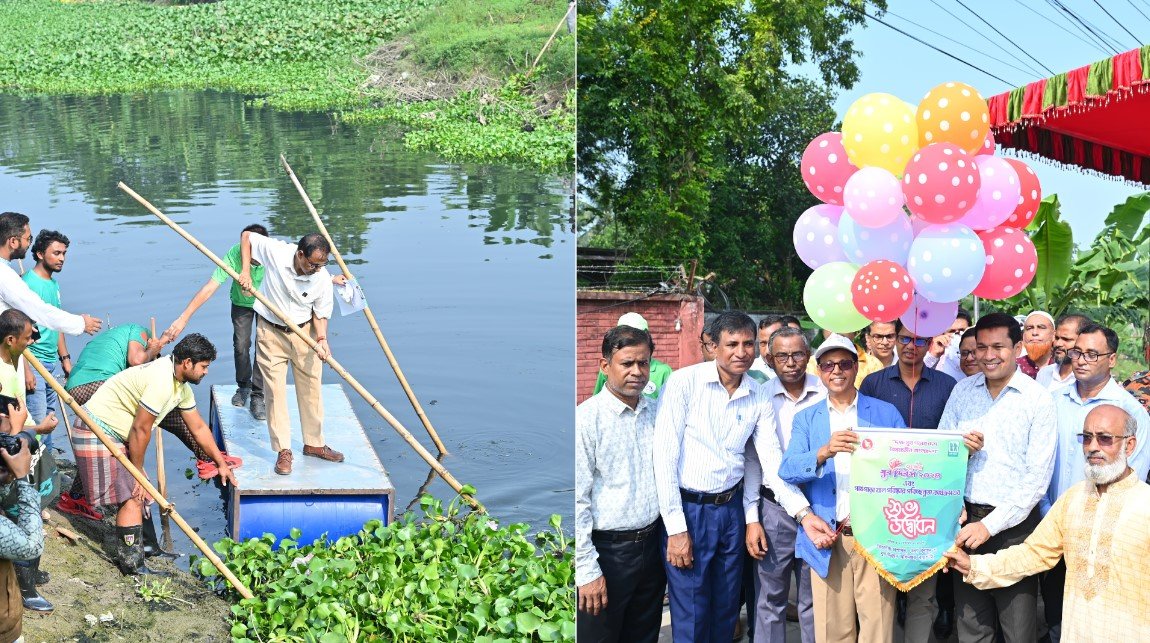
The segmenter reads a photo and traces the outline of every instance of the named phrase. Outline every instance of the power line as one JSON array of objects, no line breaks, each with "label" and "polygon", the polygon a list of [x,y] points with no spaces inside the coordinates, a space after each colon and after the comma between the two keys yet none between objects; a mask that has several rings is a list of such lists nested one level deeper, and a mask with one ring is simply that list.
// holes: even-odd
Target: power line
[{"label": "power line", "polygon": [[1140,9],[1138,7],[1132,0],[1126,0],[1131,6],[1133,8],[1145,19],[1150,23],[1150,18]]},{"label": "power line", "polygon": [[1120,41],[1109,34],[1109,33],[1085,18],[1080,16],[1076,13],[1067,5],[1059,0],[1058,0],[1061,5],[1066,6],[1067,10],[1071,12],[1077,18],[1084,22],[1091,30],[1099,34],[1099,36],[1104,38],[1111,44],[1120,51],[1125,50],[1125,46]]},{"label": "power line", "polygon": [[941,4],[936,0],[930,0],[933,4],[969,29],[1025,66],[1029,69],[1028,73],[1035,77],[1042,76],[1042,72],[1030,66],[1030,64],[1020,58],[1012,52],[1003,47],[1001,44],[975,28]]},{"label": "power line", "polygon": [[1108,11],[1103,6],[1098,0],[1094,0],[1095,4],[1109,17],[1125,31],[1130,37],[1134,39],[1135,47],[1139,46],[1141,44],[1139,38],[1137,37],[1119,21]]},{"label": "power line", "polygon": [[1068,16],[1073,20],[1072,24],[1076,24],[1081,29],[1100,41],[1106,48],[1110,50],[1110,54],[1117,55],[1119,52],[1111,42],[1106,39],[1105,35],[1095,28],[1088,27],[1086,22],[1059,0],[1046,0],[1053,6]]},{"label": "power line", "polygon": [[1098,43],[1091,40],[1088,40],[1081,35],[1071,31],[1064,26],[1026,4],[1021,0],[1014,0],[1014,2],[1066,33],[1076,38],[1080,41],[1089,46],[1099,49],[1103,54],[1107,53]]},{"label": "power line", "polygon": [[905,17],[894,13],[893,11],[887,10],[887,14],[903,20],[924,30],[988,58],[995,61],[1012,68],[1024,74],[1030,75],[1034,71],[1025,69],[984,52],[963,42],[949,37]]},{"label": "power line", "polygon": [[1017,49],[1022,52],[1028,57],[1041,67],[1046,70],[1051,77],[1056,73],[1046,66],[1031,54],[1016,43],[986,20],[979,14],[970,9],[962,0],[956,0],[960,6],[961,6],[989,27],[996,33]]},{"label": "power line", "polygon": [[915,36],[876,17],[871,15],[864,10],[856,8],[845,3],[840,5],[856,12],[905,36],[958,62],[1012,87],[1017,84],[1006,80],[944,50],[938,48]]}]

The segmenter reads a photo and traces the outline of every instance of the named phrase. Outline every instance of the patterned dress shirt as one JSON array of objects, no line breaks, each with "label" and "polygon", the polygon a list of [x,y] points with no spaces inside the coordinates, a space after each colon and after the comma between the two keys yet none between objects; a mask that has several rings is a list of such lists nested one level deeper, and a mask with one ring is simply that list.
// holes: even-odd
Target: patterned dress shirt
[{"label": "patterned dress shirt", "polygon": [[576,413],[576,501],[575,524],[576,548],[576,583],[581,586],[603,575],[598,564],[598,554],[591,540],[591,530],[632,530],[648,526],[659,517],[659,509],[651,457],[655,415],[653,402],[642,395],[634,410],[605,389],[577,406]]},{"label": "patterned dress shirt", "polygon": [[1026,577],[1052,568],[1061,556],[1066,564],[1061,639],[1067,643],[1099,641],[1150,641],[1150,568],[1145,559],[1150,547],[1150,487],[1132,474],[1099,493],[1092,482],[1084,481],[1072,486],[1024,542],[993,554],[971,556],[971,571],[963,580],[981,589],[992,589],[1010,585]]},{"label": "patterned dress shirt", "polygon": [[775,419],[770,405],[761,394],[760,385],[750,377],[743,376],[737,389],[730,395],[720,381],[716,362],[705,362],[679,369],[671,375],[660,398],[655,430],[654,464],[660,511],[668,534],[673,535],[687,531],[679,488],[704,493],[724,492],[743,480],[747,442],[758,429],[774,438]]},{"label": "patterned dress shirt", "polygon": [[969,459],[965,496],[971,503],[991,505],[996,508],[981,521],[992,536],[1023,521],[1046,493],[1052,475],[1057,432],[1053,401],[1050,394],[1018,368],[996,399],[990,397],[984,373],[978,373],[956,384],[937,428],[965,433],[979,431],[984,435],[984,446]]}]

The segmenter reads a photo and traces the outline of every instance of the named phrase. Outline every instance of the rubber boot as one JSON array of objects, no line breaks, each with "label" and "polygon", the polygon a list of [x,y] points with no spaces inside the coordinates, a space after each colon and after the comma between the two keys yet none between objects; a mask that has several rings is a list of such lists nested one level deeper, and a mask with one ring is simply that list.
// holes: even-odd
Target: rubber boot
[{"label": "rubber boot", "polygon": [[158,538],[154,523],[150,517],[145,517],[142,524],[143,544],[143,548],[145,557],[161,556],[173,559],[178,557],[178,554],[163,550]]},{"label": "rubber boot", "polygon": [[24,609],[46,615],[54,612],[54,606],[45,598],[39,594],[36,588],[35,578],[41,558],[37,558],[30,561],[14,561],[13,565],[21,592]]},{"label": "rubber boot", "polygon": [[141,525],[127,527],[115,526],[115,551],[114,555],[116,564],[123,575],[143,575],[170,576],[170,573],[151,569],[144,563],[143,538],[143,529]]}]

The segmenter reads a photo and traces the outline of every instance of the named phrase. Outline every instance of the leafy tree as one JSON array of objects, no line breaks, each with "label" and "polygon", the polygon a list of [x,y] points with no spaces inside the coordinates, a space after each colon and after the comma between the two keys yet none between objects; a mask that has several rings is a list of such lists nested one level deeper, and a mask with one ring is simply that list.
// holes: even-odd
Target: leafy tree
[{"label": "leafy tree", "polygon": [[[862,15],[842,3],[828,0],[732,1],[585,0],[579,6],[579,171],[585,202],[581,227],[592,234],[605,228],[622,228],[634,261],[668,264],[699,258],[731,288],[742,304],[796,294],[790,230],[796,217],[816,200],[805,192],[798,169],[799,155],[812,137],[834,126],[831,90],[851,87],[858,77],[853,44],[847,37],[849,28],[861,22]],[[795,78],[790,69],[807,63],[817,67],[821,83]],[[861,8],[868,2],[852,0],[850,6]]]}]

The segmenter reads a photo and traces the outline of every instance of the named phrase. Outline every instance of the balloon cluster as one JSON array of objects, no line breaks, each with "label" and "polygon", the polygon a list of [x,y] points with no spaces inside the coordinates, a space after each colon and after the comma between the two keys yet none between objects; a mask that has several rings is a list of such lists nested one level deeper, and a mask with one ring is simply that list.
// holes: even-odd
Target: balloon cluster
[{"label": "balloon cluster", "polygon": [[987,299],[1006,299],[1029,285],[1037,270],[1037,250],[1023,230],[1035,217],[1042,194],[1038,178],[1028,166],[1018,160],[996,157],[987,104],[972,86],[950,81],[931,89],[916,107],[890,94],[872,93],[855,100],[843,119],[842,132],[826,132],[809,143],[801,158],[802,177],[808,189],[823,202],[807,210],[797,219],[793,239],[798,256],[814,271],[803,290],[806,312],[820,327],[841,333],[858,330],[871,322],[901,320],[916,336],[940,335],[954,321],[960,299],[972,293]]}]

